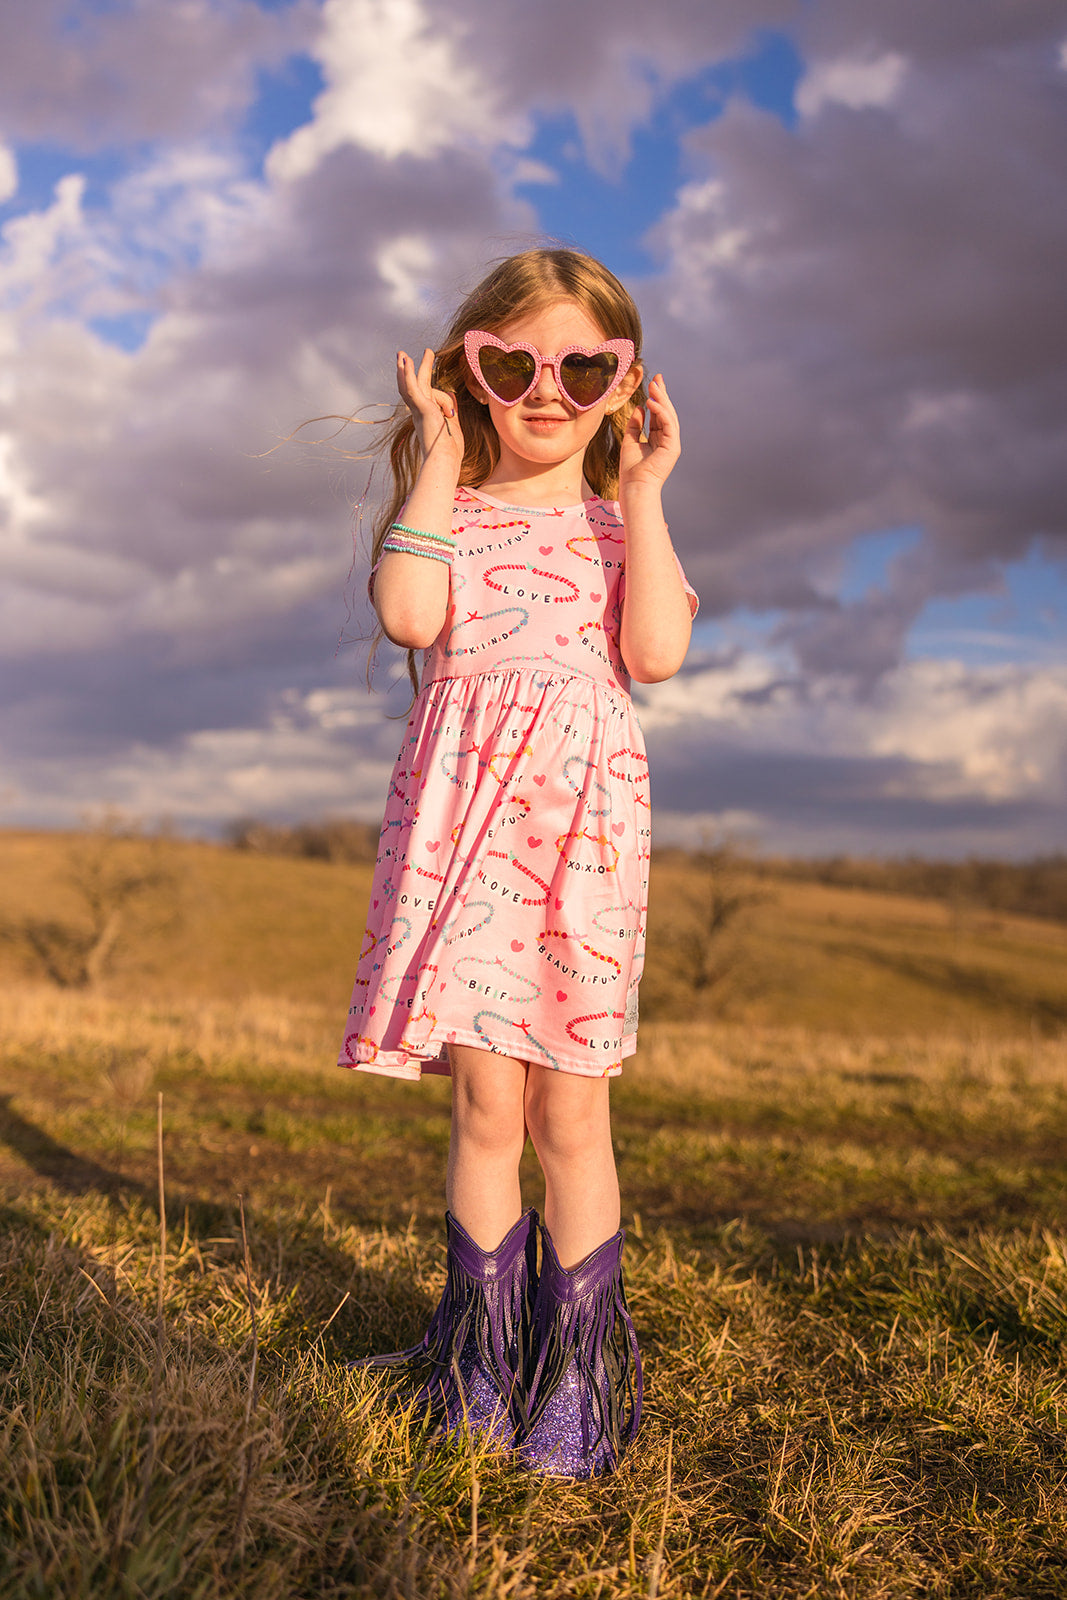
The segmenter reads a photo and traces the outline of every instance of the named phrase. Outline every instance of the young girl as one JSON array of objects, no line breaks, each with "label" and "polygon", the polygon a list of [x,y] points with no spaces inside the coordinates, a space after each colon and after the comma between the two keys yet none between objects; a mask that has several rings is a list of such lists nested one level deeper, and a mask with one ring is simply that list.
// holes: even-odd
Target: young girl
[{"label": "young girl", "polygon": [[[641,1364],[621,1282],[620,1202],[609,1124],[608,1082],[635,1048],[650,844],[647,763],[628,685],[673,676],[686,653],[696,600],[672,551],[660,491],[679,454],[678,421],[660,375],[644,390],[639,316],[629,294],[607,269],[583,253],[533,249],[501,262],[465,300],[437,352],[397,356],[398,387],[407,411],[393,426],[389,451],[396,489],[377,531],[370,591],[383,632],[399,646],[427,652],[415,699],[391,784],[341,1064],[413,1079],[424,1069],[452,1073],[452,1119],[447,1181],[448,1285],[420,1347],[370,1364],[422,1366],[421,1398],[447,1429],[463,1420],[512,1447],[530,1469],[577,1478],[612,1470],[640,1421]],[[536,1215],[521,1212],[518,1166],[529,1135],[546,1179],[539,1272]]]}]

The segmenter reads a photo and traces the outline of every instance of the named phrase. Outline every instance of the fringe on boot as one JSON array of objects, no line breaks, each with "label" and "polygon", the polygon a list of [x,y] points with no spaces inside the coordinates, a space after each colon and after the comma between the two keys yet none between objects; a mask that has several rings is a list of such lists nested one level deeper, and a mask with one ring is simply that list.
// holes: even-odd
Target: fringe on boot
[{"label": "fringe on boot", "polygon": [[533,1363],[527,1374],[524,1420],[516,1451],[528,1469],[547,1475],[586,1478],[613,1471],[639,1427],[643,1389],[641,1361],[635,1329],[626,1302],[620,1265],[625,1235],[621,1230],[571,1270],[563,1269],[548,1231],[542,1227],[542,1263],[534,1307],[531,1339]]},{"label": "fringe on boot", "polygon": [[355,1367],[388,1370],[399,1388],[415,1383],[414,1410],[443,1432],[458,1429],[465,1420],[470,1429],[488,1433],[502,1445],[510,1444],[521,1421],[523,1375],[529,1363],[529,1334],[537,1280],[536,1257],[537,1214],[527,1210],[494,1251],[483,1252],[451,1214],[446,1212],[447,1276],[444,1292],[421,1342],[410,1349],[353,1363]]}]

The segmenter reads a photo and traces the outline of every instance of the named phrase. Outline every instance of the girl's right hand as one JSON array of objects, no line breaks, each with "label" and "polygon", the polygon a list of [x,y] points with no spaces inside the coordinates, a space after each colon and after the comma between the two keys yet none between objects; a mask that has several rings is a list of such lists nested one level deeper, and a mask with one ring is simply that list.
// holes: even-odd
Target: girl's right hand
[{"label": "girl's right hand", "polygon": [[435,352],[427,348],[418,367],[406,352],[400,350],[397,355],[397,385],[401,397],[411,414],[414,428],[425,461],[432,452],[454,458],[457,474],[463,458],[464,446],[455,397],[448,392],[431,386]]}]

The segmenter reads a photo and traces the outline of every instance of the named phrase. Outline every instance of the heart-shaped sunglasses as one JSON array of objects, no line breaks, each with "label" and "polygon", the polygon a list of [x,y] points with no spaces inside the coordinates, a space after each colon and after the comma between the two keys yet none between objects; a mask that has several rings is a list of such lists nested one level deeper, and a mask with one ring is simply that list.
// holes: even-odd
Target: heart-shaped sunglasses
[{"label": "heart-shaped sunglasses", "polygon": [[624,338],[608,340],[595,347],[567,346],[551,359],[544,357],[536,347],[524,343],[508,344],[489,332],[469,329],[464,338],[465,355],[473,377],[504,406],[514,406],[534,389],[545,366],[552,370],[558,390],[577,410],[584,411],[604,400],[621,382],[636,358],[633,341]]}]

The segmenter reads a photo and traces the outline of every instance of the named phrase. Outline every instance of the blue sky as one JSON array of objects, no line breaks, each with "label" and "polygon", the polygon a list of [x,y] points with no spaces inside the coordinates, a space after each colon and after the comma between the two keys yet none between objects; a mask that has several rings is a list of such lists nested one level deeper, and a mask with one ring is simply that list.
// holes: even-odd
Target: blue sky
[{"label": "blue sky", "polygon": [[672,533],[703,602],[690,664],[675,682],[639,696],[653,757],[661,838],[729,837],[780,850],[1023,855],[1062,847],[1067,747],[1067,350],[1059,330],[1067,220],[1047,198],[1058,191],[1067,123],[1067,24],[1054,5],[944,0],[936,16],[903,0],[667,0],[652,31],[637,5],[547,0],[537,12],[441,0],[199,0],[178,9],[143,0],[46,0],[7,22],[0,71],[0,335],[9,373],[0,390],[1,823],[61,825],[104,803],[212,833],[237,814],[373,816],[382,802],[394,731],[364,687],[359,649],[333,650],[349,590],[362,629],[360,555],[350,580],[351,520],[366,470],[326,448],[279,443],[305,417],[387,400],[392,350],[430,338],[460,292],[497,255],[549,236],[590,248],[630,283],[645,315],[648,361],[666,372],[685,424],[685,455],[670,488]]},{"label": "blue sky", "polygon": [[537,118],[527,153],[535,161],[543,163],[555,177],[555,182],[518,184],[518,191],[531,202],[546,233],[580,244],[606,261],[619,274],[634,279],[656,272],[656,254],[647,237],[662,213],[664,191],[676,191],[688,175],[684,139],[694,129],[705,127],[721,115],[731,97],[742,96],[791,127],[797,118],[792,94],[803,67],[794,42],[785,32],[755,30],[743,53],[674,83],[644,123],[633,130],[628,149],[606,167],[591,166],[575,116],[569,112]]}]

